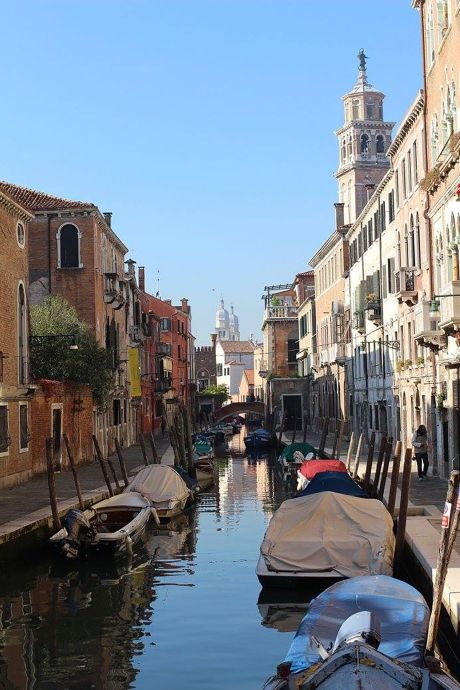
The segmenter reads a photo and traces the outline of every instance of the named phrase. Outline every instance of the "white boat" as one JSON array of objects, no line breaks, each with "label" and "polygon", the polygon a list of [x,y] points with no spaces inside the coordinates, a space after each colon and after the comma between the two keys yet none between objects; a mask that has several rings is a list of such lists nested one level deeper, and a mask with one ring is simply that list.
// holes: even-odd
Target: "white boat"
[{"label": "white boat", "polygon": [[49,541],[52,547],[68,558],[83,558],[97,554],[107,554],[112,556],[131,555],[134,547],[145,535],[147,525],[152,515],[158,522],[158,517],[149,500],[138,494],[134,493],[127,494],[123,493],[97,503],[90,508],[84,511],[73,509],[67,514],[64,523],[64,527],[51,537]]},{"label": "white boat", "polygon": [[425,660],[424,655],[428,625],[429,610],[421,594],[407,583],[385,576],[352,578],[329,587],[312,602],[299,627],[285,659],[277,668],[276,675],[267,680],[263,690],[347,690],[353,688],[377,690],[460,690],[460,685],[444,671],[437,659]]},{"label": "white boat", "polygon": [[155,509],[160,519],[168,520],[181,513],[184,509],[188,500],[192,498],[192,492],[178,473],[171,466],[154,464],[143,468],[130,482],[124,490],[123,494],[135,492],[146,498]]},{"label": "white boat", "polygon": [[393,519],[381,501],[327,491],[284,501],[271,519],[260,548],[260,557],[255,571],[262,586],[290,586],[304,583],[312,578],[348,578],[360,575],[392,574],[394,546]]}]

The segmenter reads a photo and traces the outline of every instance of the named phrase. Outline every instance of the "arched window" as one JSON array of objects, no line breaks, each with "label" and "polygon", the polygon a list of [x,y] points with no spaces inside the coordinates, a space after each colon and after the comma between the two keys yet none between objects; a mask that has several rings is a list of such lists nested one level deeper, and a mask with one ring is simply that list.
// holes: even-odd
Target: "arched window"
[{"label": "arched window", "polygon": [[383,135],[379,134],[376,138],[376,152],[380,154],[386,153],[385,152],[385,144]]},{"label": "arched window", "polygon": [[18,382],[24,385],[27,381],[27,342],[26,319],[27,319],[25,293],[23,284],[20,282],[18,289],[18,310],[17,314],[18,328]]},{"label": "arched window", "polygon": [[414,222],[413,215],[410,216],[409,240],[409,250],[408,265],[413,268],[416,264],[415,249]]},{"label": "arched window", "polygon": [[401,251],[400,232],[396,230],[396,247],[397,269],[401,268]]},{"label": "arched window", "polygon": [[427,17],[426,31],[427,41],[426,39],[427,59],[428,67],[430,67],[435,59],[434,40],[434,33],[433,10],[431,4],[430,4]]},{"label": "arched window", "polygon": [[352,157],[353,149],[352,142],[352,138],[351,133],[348,137],[347,144],[347,155],[350,160]]},{"label": "arched window", "polygon": [[404,229],[404,254],[406,268],[409,264],[409,241],[407,224],[405,224]]},{"label": "arched window", "polygon": [[352,102],[352,114],[353,120],[355,120],[359,119],[359,100],[355,99]]},{"label": "arched window", "polygon": [[438,0],[438,6],[437,4],[438,12],[438,37],[439,43],[441,43],[447,31],[449,24],[449,17],[448,0]]},{"label": "arched window", "polygon": [[415,265],[420,269],[422,264],[421,249],[420,228],[419,219],[419,215],[417,211],[416,215],[414,235],[415,239],[415,253],[416,253],[415,257],[416,261]]},{"label": "arched window", "polygon": [[60,228],[57,234],[58,250],[58,268],[81,268],[82,266],[80,259],[80,241],[81,233],[75,225],[67,224]]},{"label": "arched window", "polygon": [[344,137],[341,141],[341,161],[344,162],[346,158],[346,142]]},{"label": "arched window", "polygon": [[362,133],[360,139],[360,152],[363,153],[368,153],[369,149],[369,137],[366,133]]},{"label": "arched window", "polygon": [[447,225],[445,234],[446,240],[445,244],[446,248],[446,254],[447,260],[446,264],[447,272],[446,280],[451,282],[452,278],[452,253],[451,240],[450,229],[448,225]]},{"label": "arched window", "polygon": [[439,137],[438,126],[438,121],[437,114],[434,114],[432,118],[431,125],[431,152],[432,162],[433,166],[438,156],[438,141]]}]

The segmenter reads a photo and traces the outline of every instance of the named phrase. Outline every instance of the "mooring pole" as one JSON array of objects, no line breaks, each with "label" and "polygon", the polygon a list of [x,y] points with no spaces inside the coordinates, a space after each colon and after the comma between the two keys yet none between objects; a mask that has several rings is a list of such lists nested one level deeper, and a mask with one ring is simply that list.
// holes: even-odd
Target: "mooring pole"
[{"label": "mooring pole", "polygon": [[382,468],[380,481],[380,485],[378,489],[378,498],[382,501],[384,497],[384,494],[387,478],[390,460],[392,451],[393,439],[392,437],[387,437],[386,444],[384,460]]},{"label": "mooring pole", "polygon": [[359,438],[356,452],[355,459],[353,474],[353,478],[356,479],[358,478],[358,473],[360,462],[360,458],[362,450],[362,446],[364,441],[364,435],[362,432]]},{"label": "mooring pole", "polygon": [[56,531],[61,530],[61,523],[59,518],[55,482],[55,477],[53,461],[53,438],[46,438],[46,453],[47,467],[48,483],[50,500],[53,522],[53,526]]},{"label": "mooring pole", "polygon": [[378,493],[378,488],[382,467],[387,441],[387,437],[386,434],[382,434],[380,441],[375,473],[373,483],[373,491],[376,496]]},{"label": "mooring pole", "polygon": [[97,456],[110,496],[113,496],[114,494],[105,465],[103,456],[97,439],[95,435],[93,435],[93,441]]},{"label": "mooring pole", "polygon": [[388,502],[387,506],[388,510],[394,519],[394,512],[396,499],[397,487],[399,478],[400,462],[402,449],[402,445],[401,441],[397,441],[393,458],[393,462],[392,469],[390,486]]},{"label": "mooring pole", "polygon": [[156,448],[155,443],[153,432],[150,432],[148,437],[152,452],[152,455],[154,464],[160,464],[160,459]]},{"label": "mooring pole", "polygon": [[139,441],[144,461],[145,466],[149,466],[149,461],[147,455],[145,441],[142,433],[140,433],[139,436]]},{"label": "mooring pole", "polygon": [[129,481],[124,460],[122,453],[122,449],[118,439],[117,437],[115,440],[115,445],[117,454],[119,461],[121,472],[125,486],[128,486],[129,482]]},{"label": "mooring pole", "polygon": [[368,453],[364,478],[363,485],[365,490],[367,491],[369,487],[371,475],[373,461],[374,457],[375,441],[375,431],[372,431],[368,449]]},{"label": "mooring pole", "polygon": [[326,442],[327,438],[329,423],[329,417],[325,417],[319,446],[318,451],[319,457],[324,456]]},{"label": "mooring pole", "polygon": [[349,471],[350,473],[352,456],[354,448],[355,436],[354,431],[352,431],[350,438],[347,456],[347,460],[346,462],[348,473]]},{"label": "mooring pole", "polygon": [[435,580],[433,591],[433,598],[431,614],[429,622],[426,649],[426,656],[434,656],[437,635],[442,602],[442,598],[448,565],[447,553],[448,553],[450,518],[454,496],[458,493],[459,479],[460,474],[457,470],[453,470],[450,475],[443,518],[442,517],[440,546],[439,547]]},{"label": "mooring pole", "polygon": [[412,448],[406,448],[403,467],[399,511],[398,518],[396,539],[394,560],[395,566],[399,568],[401,566],[404,549],[405,537],[409,496],[412,461]]},{"label": "mooring pole", "polygon": [[64,433],[63,436],[71,469],[72,472],[80,509],[83,511],[84,507],[79,480],[77,474],[72,450],[67,434]]}]

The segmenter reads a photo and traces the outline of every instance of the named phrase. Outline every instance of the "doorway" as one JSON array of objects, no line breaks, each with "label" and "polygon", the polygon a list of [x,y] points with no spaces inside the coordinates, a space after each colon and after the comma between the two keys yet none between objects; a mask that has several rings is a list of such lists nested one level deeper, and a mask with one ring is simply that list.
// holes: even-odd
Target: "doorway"
[{"label": "doorway", "polygon": [[285,421],[284,428],[287,430],[302,429],[302,395],[282,395],[282,411]]},{"label": "doorway", "polygon": [[61,442],[62,436],[62,406],[52,405],[52,434],[53,456],[54,471],[60,471],[62,464],[62,446]]}]

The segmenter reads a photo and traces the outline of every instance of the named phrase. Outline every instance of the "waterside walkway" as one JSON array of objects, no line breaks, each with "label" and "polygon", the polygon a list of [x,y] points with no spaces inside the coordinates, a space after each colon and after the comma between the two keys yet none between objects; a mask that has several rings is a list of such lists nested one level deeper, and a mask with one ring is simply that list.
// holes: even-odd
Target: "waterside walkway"
[{"label": "waterside walkway", "polygon": [[[52,522],[47,475],[40,475],[23,484],[0,490],[0,546],[4,545],[39,529],[52,527]],[[87,508],[94,503],[108,497],[108,492],[99,463],[95,460],[92,464],[78,465],[77,471],[84,503]],[[73,476],[69,469],[56,474],[56,488],[59,514],[62,518],[70,509],[78,506]],[[136,445],[122,450],[128,476],[145,464],[140,446]],[[169,438],[155,437],[155,444],[158,454],[162,460],[168,462],[169,448]],[[111,457],[118,478],[122,487],[121,471],[117,455]],[[147,456],[152,463],[151,449],[147,443]]]}]

